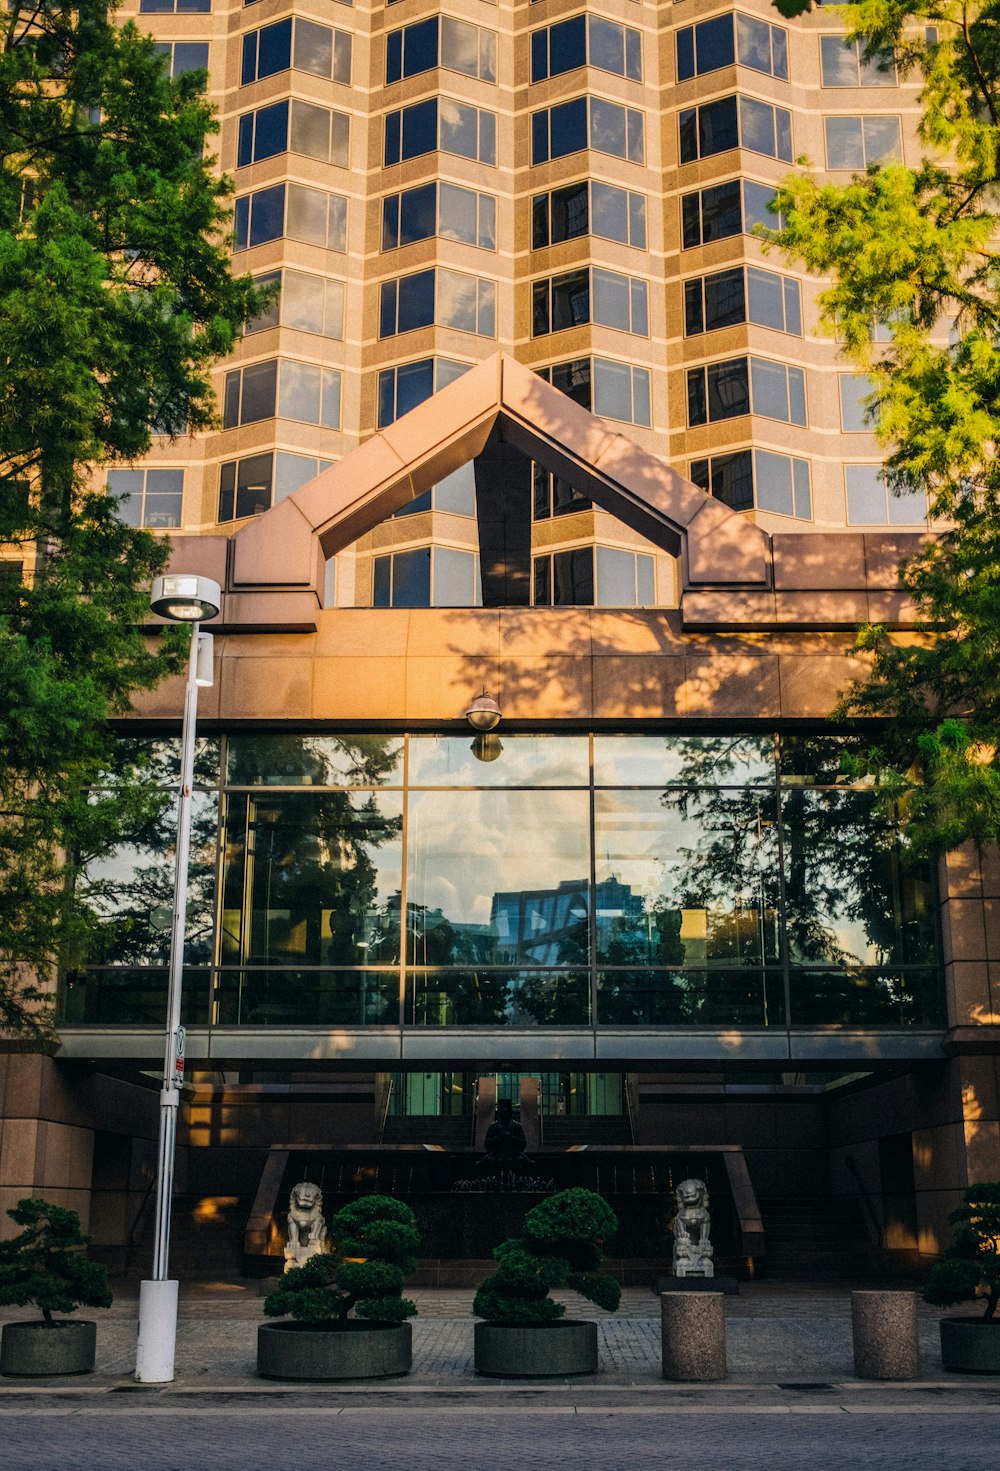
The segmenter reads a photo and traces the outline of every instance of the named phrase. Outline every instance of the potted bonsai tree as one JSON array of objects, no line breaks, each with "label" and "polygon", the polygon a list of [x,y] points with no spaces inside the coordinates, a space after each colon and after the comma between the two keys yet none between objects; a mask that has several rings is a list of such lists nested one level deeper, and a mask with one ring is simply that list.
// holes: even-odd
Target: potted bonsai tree
[{"label": "potted bonsai tree", "polygon": [[331,1249],[287,1270],[277,1288],[264,1300],[264,1313],[269,1317],[290,1317],[292,1321],[259,1325],[257,1371],[264,1378],[327,1380],[379,1377],[409,1372],[412,1362],[411,1327],[405,1320],[417,1314],[415,1304],[401,1296],[405,1275],[414,1269],[420,1239],[412,1209],[397,1199],[372,1194],[342,1208],[331,1220]]},{"label": "potted bonsai tree", "polygon": [[602,1308],[613,1311],[619,1306],[620,1283],[600,1270],[603,1243],[617,1230],[618,1221],[611,1207],[596,1192],[574,1187],[550,1196],[526,1213],[523,1237],[507,1240],[493,1251],[499,1269],[480,1286],[474,1301],[474,1313],[485,1321],[475,1324],[475,1367],[480,1374],[507,1377],[559,1376],[595,1372],[598,1367],[597,1326],[595,1322],[566,1320],[564,1305],[549,1298],[550,1289],[569,1286]]},{"label": "potted bonsai tree", "polygon": [[955,1228],[954,1240],[941,1261],[934,1265],[923,1295],[927,1302],[942,1306],[980,1297],[986,1304],[982,1316],[957,1316],[940,1320],[942,1361],[946,1370],[1000,1373],[1000,1320],[995,1316],[1000,1298],[1000,1183],[980,1183],[964,1190],[964,1204],[948,1216]]},{"label": "potted bonsai tree", "polygon": [[84,1373],[94,1369],[96,1349],[96,1322],[92,1320],[59,1320],[53,1314],[74,1312],[78,1307],[110,1307],[112,1300],[105,1267],[87,1259],[85,1250],[90,1238],[81,1232],[78,1212],[26,1197],[6,1213],[22,1230],[20,1234],[0,1243],[0,1306],[35,1306],[41,1311],[42,1319],[6,1323],[0,1339],[0,1374],[23,1376]]}]

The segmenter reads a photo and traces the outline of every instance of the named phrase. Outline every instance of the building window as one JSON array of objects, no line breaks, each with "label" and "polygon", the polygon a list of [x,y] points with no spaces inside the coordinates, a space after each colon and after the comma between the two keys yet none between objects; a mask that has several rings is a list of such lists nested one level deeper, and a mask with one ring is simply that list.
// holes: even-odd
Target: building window
[{"label": "building window", "polygon": [[128,526],[162,529],[179,527],[182,523],[183,468],[139,468],[111,470],[107,475],[108,494],[120,499],[116,515]]},{"label": "building window", "polygon": [[577,548],[538,555],[532,559],[533,583],[533,602],[535,606],[594,606],[623,607],[650,606],[655,603],[655,564],[652,556],[625,549],[598,546]]},{"label": "building window", "polygon": [[378,378],[378,428],[384,428],[467,372],[471,365],[443,358],[429,358],[399,365],[380,371]]},{"label": "building window", "polygon": [[748,321],[777,331],[802,336],[800,285],[795,279],[752,266],[741,266],[684,282],[685,335],[697,335]]},{"label": "building window", "polygon": [[897,76],[892,52],[879,52],[869,60],[865,60],[865,43],[859,39],[848,40],[838,35],[825,35],[820,38],[822,83],[824,87],[897,87]]},{"label": "building window", "polygon": [[646,250],[646,196],[594,180],[583,180],[534,197],[532,201],[532,249],[538,249],[589,234]]},{"label": "building window", "polygon": [[884,163],[901,160],[900,124],[899,117],[880,115],[864,116],[837,116],[824,118],[827,164],[829,170],[863,170],[875,163]]},{"label": "building window", "polygon": [[262,513],[332,466],[334,461],[277,450],[273,457],[268,453],[225,462],[220,467],[220,485],[218,507],[218,522],[226,522]]},{"label": "building window", "polygon": [[372,607],[467,607],[482,606],[478,559],[474,553],[435,545],[410,549],[374,558]]},{"label": "building window", "polygon": [[805,377],[803,369],[757,357],[740,357],[687,370],[688,420],[691,427],[753,413],[768,418],[801,425],[806,425]]},{"label": "building window", "polygon": [[580,269],[532,283],[533,336],[550,334],[592,322],[636,335],[648,336],[648,286],[644,279],[626,276],[597,267]]},{"label": "building window", "polygon": [[584,96],[532,113],[532,163],[539,164],[588,148],[640,164],[644,162],[644,124],[642,112],[599,98]]},{"label": "building window", "polygon": [[576,69],[585,65],[636,81],[642,81],[641,35],[639,31],[597,16],[577,15],[549,27],[533,31],[531,35],[531,82],[535,83]]},{"label": "building window", "polygon": [[474,462],[468,462],[429,490],[416,497],[392,515],[393,520],[433,510],[443,513],[474,519],[477,513],[476,502]]},{"label": "building window", "polygon": [[189,14],[193,13],[204,14],[211,13],[211,0],[140,0],[139,11],[144,14]]},{"label": "building window", "polygon": [[493,166],[496,162],[496,115],[466,103],[443,97],[428,99],[386,114],[384,122],[384,165],[388,166],[437,150]]},{"label": "building window", "polygon": [[592,606],[594,602],[594,547],[583,547],[532,557],[533,584],[532,601],[535,606]]},{"label": "building window", "polygon": [[240,116],[238,124],[237,168],[287,152],[298,154],[346,169],[349,162],[349,115],[297,99],[285,100]]},{"label": "building window", "polygon": [[495,32],[449,16],[435,17],[389,32],[386,39],[385,81],[389,84],[425,72],[437,66],[490,83],[496,82],[497,37]]},{"label": "building window", "polygon": [[341,410],[341,371],[290,359],[272,359],[228,372],[225,377],[223,407],[223,429],[229,429],[276,416],[339,430]]},{"label": "building window", "polygon": [[242,42],[241,84],[246,85],[290,69],[306,72],[334,82],[349,86],[351,81],[352,39],[350,34],[295,16],[244,34]]},{"label": "building window", "polygon": [[382,283],[380,290],[380,337],[384,338],[435,324],[488,337],[495,336],[495,282],[439,267]]},{"label": "building window", "polygon": [[207,70],[209,62],[209,43],[197,41],[177,41],[173,42],[158,42],[155,47],[156,51],[166,57],[168,73],[173,79],[193,71]]},{"label": "building window", "polygon": [[496,249],[496,197],[441,181],[427,184],[384,197],[382,205],[382,251],[387,251],[436,236],[492,251]]},{"label": "building window", "polygon": [[873,524],[912,525],[926,523],[927,511],[926,495],[920,491],[912,491],[896,494],[887,489],[882,464],[857,464],[844,466],[848,524],[855,525]]},{"label": "building window", "polygon": [[346,253],[347,198],[295,183],[274,186],[236,198],[234,210],[234,253],[280,238],[284,236],[342,253]]},{"label": "building window", "polygon": [[651,426],[650,375],[648,369],[598,357],[577,359],[538,369],[539,375],[575,401],[600,416],[647,427]]},{"label": "building window", "polygon": [[684,164],[740,147],[746,150],[792,163],[792,144],[791,115],[788,110],[748,97],[735,95],[692,108],[684,109],[679,113],[680,145],[680,162]]},{"label": "building window", "polygon": [[811,519],[811,494],[809,465],[807,461],[770,451],[744,449],[694,461],[690,467],[690,479],[735,511],[748,511],[756,505],[759,509],[805,520]]},{"label": "building window", "polygon": [[280,285],[279,294],[265,312],[248,322],[244,330],[247,335],[273,327],[280,326],[341,340],[343,336],[345,288],[343,281],[287,269],[255,277],[255,284],[260,287],[277,281]]},{"label": "building window", "polygon": [[689,249],[742,233],[752,234],[758,225],[768,230],[781,229],[784,223],[782,216],[771,212],[769,206],[775,197],[775,188],[749,179],[737,178],[682,196],[682,248]]},{"label": "building window", "polygon": [[677,80],[681,82],[734,64],[738,60],[740,65],[788,81],[787,30],[743,14],[725,14],[695,25],[679,29],[676,34]]},{"label": "building window", "polygon": [[596,550],[596,589],[595,602],[597,606],[619,607],[650,606],[655,604],[655,564],[653,556],[624,549],[597,545]]},{"label": "building window", "polygon": [[877,407],[868,405],[875,388],[868,375],[838,374],[842,431],[847,432],[874,432],[878,420]]},{"label": "building window", "polygon": [[532,470],[533,482],[533,520],[540,521],[577,513],[591,508],[592,502],[566,480],[548,471],[537,462],[533,462]]}]

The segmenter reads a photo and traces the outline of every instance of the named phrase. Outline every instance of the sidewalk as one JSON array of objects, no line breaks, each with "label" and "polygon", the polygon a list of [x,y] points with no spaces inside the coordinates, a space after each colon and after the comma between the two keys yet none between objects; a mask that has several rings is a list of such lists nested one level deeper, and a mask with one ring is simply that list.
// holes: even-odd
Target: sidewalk
[{"label": "sidewalk", "polygon": [[[504,1387],[505,1382],[476,1377],[472,1360],[472,1290],[413,1289],[420,1316],[413,1320],[413,1373],[401,1379],[333,1386],[285,1385],[258,1378],[255,1372],[256,1326],[264,1317],[257,1282],[182,1284],[175,1381],[163,1393],[271,1393],[362,1392],[384,1394],[487,1392]],[[722,1386],[671,1386],[685,1393],[727,1395],[770,1386],[778,1395],[890,1389],[911,1394],[916,1390],[999,1391],[1000,1377],[947,1374],[941,1368],[938,1332],[939,1309],[918,1305],[923,1378],[912,1386],[866,1384],[853,1379],[849,1288],[750,1283],[726,1300],[728,1379]],[[506,1390],[575,1388],[580,1392],[661,1389],[659,1300],[647,1289],[626,1288],[618,1314],[607,1314],[571,1294],[554,1294],[567,1303],[568,1314],[599,1321],[601,1373],[584,1380],[508,1380]],[[0,1379],[0,1402],[23,1393],[100,1394],[130,1387],[135,1359],[136,1297],[121,1295],[110,1310],[93,1314],[98,1320],[97,1370],[92,1376],[40,1380]],[[0,1309],[0,1322],[36,1316],[28,1310]]]}]

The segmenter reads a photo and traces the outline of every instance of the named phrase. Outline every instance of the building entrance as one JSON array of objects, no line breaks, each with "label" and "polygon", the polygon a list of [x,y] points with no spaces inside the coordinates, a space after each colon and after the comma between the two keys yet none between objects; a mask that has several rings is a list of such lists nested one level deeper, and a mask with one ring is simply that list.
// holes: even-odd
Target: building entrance
[{"label": "building entrance", "polygon": [[537,1079],[539,1087],[539,1112],[546,1117],[620,1117],[624,1112],[624,1076],[619,1072],[566,1072],[542,1070],[533,1072],[506,1071],[490,1074],[450,1071],[405,1072],[387,1075],[384,1086],[388,1088],[389,1098],[388,1114],[392,1117],[465,1117],[474,1114],[478,1079],[484,1076],[496,1080],[496,1101],[507,1099],[516,1109],[519,1105],[522,1077]]}]

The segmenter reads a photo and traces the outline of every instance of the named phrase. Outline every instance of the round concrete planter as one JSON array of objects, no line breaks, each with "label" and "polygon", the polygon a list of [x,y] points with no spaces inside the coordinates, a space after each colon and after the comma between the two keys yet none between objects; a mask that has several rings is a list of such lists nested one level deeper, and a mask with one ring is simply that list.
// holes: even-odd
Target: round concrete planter
[{"label": "round concrete planter", "polygon": [[11,1322],[4,1325],[0,1342],[0,1374],[14,1376],[72,1375],[94,1370],[96,1351],[96,1322],[92,1320],[62,1320],[50,1326],[42,1322]]},{"label": "round concrete planter", "polygon": [[475,1368],[478,1373],[493,1377],[551,1377],[595,1373],[598,1368],[598,1334],[595,1322],[562,1320],[554,1323],[533,1325],[520,1325],[479,1322],[474,1326]]},{"label": "round concrete planter", "polygon": [[412,1334],[410,1323],[386,1323],[351,1319],[344,1324],[325,1328],[293,1321],[261,1324],[258,1329],[257,1371],[260,1376],[277,1379],[322,1381],[386,1377],[408,1373],[412,1365]]},{"label": "round concrete planter", "polygon": [[941,1350],[943,1367],[952,1372],[1000,1374],[1000,1318],[986,1321],[981,1317],[963,1317],[945,1318],[940,1321]]}]

